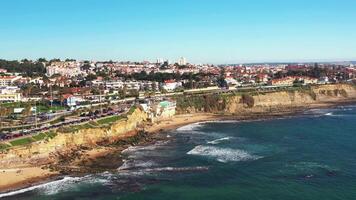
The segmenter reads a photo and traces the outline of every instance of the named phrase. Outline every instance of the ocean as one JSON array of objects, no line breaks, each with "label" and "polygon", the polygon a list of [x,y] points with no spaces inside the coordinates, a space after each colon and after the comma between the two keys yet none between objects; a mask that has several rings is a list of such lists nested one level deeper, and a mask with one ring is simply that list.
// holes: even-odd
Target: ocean
[{"label": "ocean", "polygon": [[131,200],[150,199],[154,200],[165,199],[180,199],[184,200],[197,199],[227,200],[231,199],[256,200],[351,200],[356,198],[356,106],[343,106],[331,109],[314,109],[298,116],[277,119],[241,122],[237,121],[219,121],[191,124],[170,132],[162,133],[163,140],[151,145],[131,147],[123,152],[124,164],[117,166],[117,172],[110,172],[88,175],[84,177],[66,177],[59,180],[10,193],[0,194],[3,199],[29,200],[66,199],[103,199],[107,200],[114,199]]}]

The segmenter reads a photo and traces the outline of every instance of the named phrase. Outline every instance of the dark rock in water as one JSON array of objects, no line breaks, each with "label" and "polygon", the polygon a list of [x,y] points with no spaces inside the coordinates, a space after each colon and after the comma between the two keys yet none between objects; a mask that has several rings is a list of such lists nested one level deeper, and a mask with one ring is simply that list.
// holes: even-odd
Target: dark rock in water
[{"label": "dark rock in water", "polygon": [[329,177],[333,177],[337,175],[336,171],[329,171],[325,174]]},{"label": "dark rock in water", "polygon": [[309,175],[305,176],[306,179],[310,179],[314,177],[314,175]]}]

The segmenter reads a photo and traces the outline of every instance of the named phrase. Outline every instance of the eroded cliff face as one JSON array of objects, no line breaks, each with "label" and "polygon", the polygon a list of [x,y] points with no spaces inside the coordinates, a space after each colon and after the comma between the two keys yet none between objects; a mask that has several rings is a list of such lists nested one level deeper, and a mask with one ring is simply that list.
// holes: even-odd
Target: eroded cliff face
[{"label": "eroded cliff face", "polygon": [[266,92],[268,91],[260,92],[256,91],[243,94],[240,93],[236,94],[210,94],[184,97],[184,96],[177,98],[177,113],[181,114],[194,113],[202,113],[206,112],[210,113],[231,114],[236,115],[243,114],[264,113],[273,111],[278,112],[285,110],[290,112],[294,108],[307,108],[313,104],[319,104],[336,102],[353,99],[356,99],[356,90],[355,86],[344,84],[337,84],[333,85],[327,85],[313,86],[310,88],[291,88],[287,91],[274,91]]},{"label": "eroded cliff face", "polygon": [[[356,99],[356,87],[344,84],[326,85],[312,87],[308,90],[285,91],[261,93],[257,93],[242,95],[231,95],[225,96],[221,95],[188,97],[177,103],[177,110],[178,114],[189,113],[202,113],[207,112],[214,113],[239,115],[258,113],[269,113],[276,111],[290,110],[290,108],[307,108],[313,104],[332,102],[337,102],[350,99]],[[40,165],[47,163],[55,162],[59,155],[69,155],[73,152],[78,151],[83,147],[95,147],[103,143],[112,143],[121,138],[135,134],[135,130],[147,120],[147,114],[140,109],[136,109],[132,115],[128,116],[128,120],[119,121],[106,128],[93,128],[80,130],[72,133],[57,133],[58,135],[52,139],[31,144],[27,146],[19,148],[14,148],[0,154],[0,168]]]},{"label": "eroded cliff face", "polygon": [[57,136],[52,139],[35,143],[22,147],[9,149],[7,152],[0,153],[0,168],[19,166],[36,165],[41,165],[55,161],[58,155],[64,155],[73,151],[77,151],[80,147],[94,147],[103,142],[108,143],[112,143],[123,137],[127,136],[130,134],[134,134],[136,129],[147,119],[147,114],[140,109],[136,109],[126,120],[119,121],[106,128],[96,128],[84,129],[71,133],[57,133]]},{"label": "eroded cliff face", "polygon": [[252,106],[246,104],[242,96],[235,96],[228,98],[226,103],[225,112],[232,114],[244,113],[251,112],[269,112],[272,110],[280,110],[294,108],[306,108],[313,104],[334,102],[338,102],[344,100],[352,99],[356,98],[356,91],[355,87],[350,85],[344,84],[338,84],[334,85],[328,85],[314,86],[309,90],[282,91],[278,92],[262,93],[256,93],[250,96],[250,98],[253,98]]}]

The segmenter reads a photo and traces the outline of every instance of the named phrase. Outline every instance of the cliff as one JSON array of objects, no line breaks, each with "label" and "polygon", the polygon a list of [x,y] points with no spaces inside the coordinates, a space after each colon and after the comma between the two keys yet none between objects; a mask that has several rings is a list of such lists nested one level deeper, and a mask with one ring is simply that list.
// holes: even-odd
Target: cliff
[{"label": "cliff", "polygon": [[333,103],[354,99],[356,99],[356,89],[354,86],[346,84],[336,84],[334,85],[326,85],[314,86],[306,88],[292,88],[287,90],[273,91],[252,91],[243,93],[221,94],[213,94],[197,96],[181,97],[177,97],[177,110],[179,114],[194,113],[205,112],[235,115],[251,113],[265,113],[273,111],[279,111],[294,108],[307,108],[312,105],[318,104]]},{"label": "cliff", "polygon": [[[194,113],[215,113],[229,115],[240,115],[242,116],[256,113],[261,114],[267,114],[275,112],[281,112],[285,110],[291,110],[300,108],[304,109],[316,104],[334,103],[356,99],[356,89],[354,86],[345,84],[338,84],[336,85],[328,85],[316,86],[305,88],[292,88],[287,90],[273,91],[253,91],[241,93],[215,94],[207,94],[176,97],[178,114]],[[110,144],[120,139],[134,134],[139,126],[144,124],[147,119],[147,114],[139,108],[126,118],[118,121],[107,127],[95,128],[87,128],[78,130],[68,133],[60,132],[53,138],[40,141],[22,147],[12,148],[0,153],[0,168],[43,165],[44,164],[56,162],[59,156],[70,156],[84,148],[93,148],[103,143]]]},{"label": "cliff", "polygon": [[55,161],[57,156],[71,153],[79,150],[84,147],[90,148],[98,145],[103,142],[108,143],[113,143],[119,139],[135,132],[135,131],[147,118],[147,114],[140,109],[138,107],[132,114],[127,117],[127,119],[121,120],[114,123],[108,127],[102,128],[91,128],[83,129],[70,133],[65,133],[57,132],[57,136],[52,139],[45,140],[20,147],[9,149],[5,152],[0,153],[0,168],[13,167],[18,167],[32,165],[41,165]]}]

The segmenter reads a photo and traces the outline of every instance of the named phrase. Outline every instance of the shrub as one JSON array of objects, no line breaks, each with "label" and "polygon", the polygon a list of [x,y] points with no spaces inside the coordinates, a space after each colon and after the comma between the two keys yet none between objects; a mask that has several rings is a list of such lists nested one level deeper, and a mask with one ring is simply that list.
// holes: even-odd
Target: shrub
[{"label": "shrub", "polygon": [[240,104],[241,103],[242,103],[246,105],[248,106],[246,107],[252,108],[254,105],[254,99],[251,95],[245,94],[243,94],[241,98]]}]

